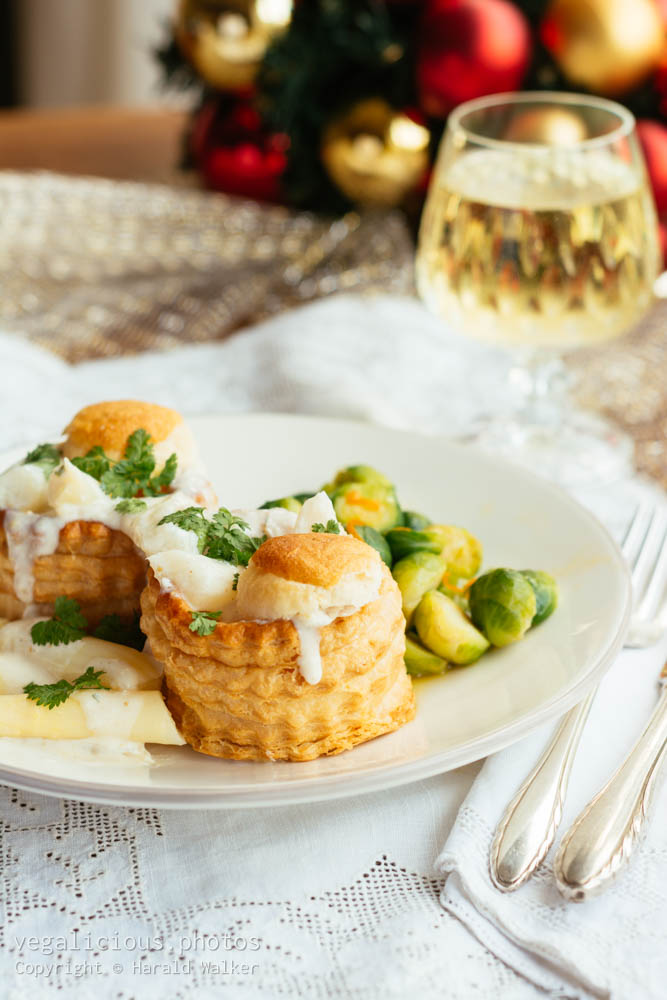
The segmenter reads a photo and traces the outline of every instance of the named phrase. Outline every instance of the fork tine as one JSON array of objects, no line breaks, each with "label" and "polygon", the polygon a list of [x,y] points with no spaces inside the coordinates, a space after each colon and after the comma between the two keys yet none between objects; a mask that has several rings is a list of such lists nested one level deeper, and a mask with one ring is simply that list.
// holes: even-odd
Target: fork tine
[{"label": "fork tine", "polygon": [[657,550],[646,589],[638,604],[636,612],[637,617],[641,619],[648,619],[658,614],[665,599],[665,592],[667,584],[667,520],[663,518],[663,529],[661,542]]},{"label": "fork tine", "polygon": [[631,568],[634,566],[644,542],[651,523],[655,515],[655,506],[644,500],[639,503],[626,530],[621,546],[626,560]]},{"label": "fork tine", "polygon": [[667,526],[667,519],[662,511],[655,509],[650,520],[646,533],[636,557],[632,573],[633,592],[635,609],[644,601],[648,589],[654,577],[654,573],[659,570],[659,559],[664,545],[665,533]]}]

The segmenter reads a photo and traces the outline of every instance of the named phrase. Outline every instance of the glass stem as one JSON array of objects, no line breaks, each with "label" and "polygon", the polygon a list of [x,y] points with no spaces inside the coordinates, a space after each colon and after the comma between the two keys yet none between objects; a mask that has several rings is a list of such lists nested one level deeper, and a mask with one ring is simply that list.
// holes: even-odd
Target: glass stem
[{"label": "glass stem", "polygon": [[521,425],[534,427],[555,428],[563,422],[569,390],[574,379],[558,354],[540,349],[516,349],[513,353],[513,362],[509,371],[509,379],[514,398],[514,417]]}]

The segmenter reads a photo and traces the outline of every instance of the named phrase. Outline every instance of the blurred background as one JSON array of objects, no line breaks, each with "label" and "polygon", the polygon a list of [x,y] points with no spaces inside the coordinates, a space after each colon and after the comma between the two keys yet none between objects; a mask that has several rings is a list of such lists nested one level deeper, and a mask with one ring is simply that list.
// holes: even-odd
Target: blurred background
[{"label": "blurred background", "polygon": [[103,103],[138,106],[166,100],[173,104],[175,96],[166,97],[160,85],[161,74],[152,52],[162,39],[173,11],[173,0],[39,0],[4,0],[0,6],[0,104],[4,107],[48,108]]}]

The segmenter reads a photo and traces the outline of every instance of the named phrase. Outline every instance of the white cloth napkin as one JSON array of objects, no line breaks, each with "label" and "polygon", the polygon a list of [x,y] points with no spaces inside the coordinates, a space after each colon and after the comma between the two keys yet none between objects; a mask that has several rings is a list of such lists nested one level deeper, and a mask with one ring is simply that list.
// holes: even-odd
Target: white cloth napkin
[{"label": "white cloth napkin", "polygon": [[[665,996],[667,915],[667,790],[660,791],[648,837],[630,868],[602,898],[583,905],[566,904],[553,888],[548,863],[518,893],[506,896],[493,889],[486,870],[490,837],[502,810],[543,748],[551,730],[541,732],[486,761],[448,836],[448,823],[437,819],[452,787],[460,797],[463,771],[401,790],[329,805],[206,816],[68,806],[25,795],[8,811],[7,836],[17,858],[26,847],[25,830],[33,830],[29,852],[9,889],[17,898],[13,927],[52,929],[105,919],[104,927],[133,926],[121,902],[118,917],[108,901],[120,899],[162,933],[190,932],[195,926],[232,927],[240,919],[248,935],[260,930],[282,956],[261,982],[240,981],[249,996],[405,997],[415,987],[423,998],[534,997],[543,989],[558,997],[610,996],[619,1000],[656,1000]],[[0,447],[22,446],[52,435],[82,404],[101,398],[142,397],[175,406],[187,414],[261,409],[337,414],[430,431],[459,432],[506,401],[503,356],[448,335],[413,299],[336,297],[279,317],[224,342],[71,367],[14,337],[0,335]],[[666,650],[624,653],[602,684],[574,770],[563,824],[570,822],[624,755],[646,719],[657,694],[656,677]],[[582,496],[618,533],[630,513],[637,486],[623,483],[613,494]],[[67,870],[87,871],[86,902],[65,899],[68,879],[50,886],[53,852],[67,859]],[[105,868],[108,887],[97,878],[97,845],[111,825],[133,853],[119,852],[117,867]],[[447,874],[439,920],[429,908],[440,886],[435,873]],[[201,978],[178,982],[183,995],[203,996]],[[463,923],[497,959],[485,961],[478,941],[463,938]],[[127,970],[114,984],[131,992],[138,986]],[[118,895],[127,870],[135,880]],[[26,977],[18,978],[18,993],[25,996]],[[83,996],[86,977],[75,984]]]},{"label": "white cloth napkin", "polygon": [[[560,896],[553,881],[551,863],[556,846],[532,878],[514,893],[506,894],[494,889],[488,874],[489,850],[493,833],[507,803],[539,757],[554,729],[551,725],[487,760],[460,810],[450,836],[436,862],[437,871],[448,876],[441,897],[443,906],[458,917],[497,957],[542,988],[563,995],[664,1000],[667,983],[667,783],[657,790],[645,840],[637,848],[631,864],[603,894],[583,904],[568,903]],[[564,831],[622,761],[643,728],[658,697],[657,675],[667,656],[667,641],[646,651],[624,651],[604,679],[593,706],[574,765],[560,833]]]}]

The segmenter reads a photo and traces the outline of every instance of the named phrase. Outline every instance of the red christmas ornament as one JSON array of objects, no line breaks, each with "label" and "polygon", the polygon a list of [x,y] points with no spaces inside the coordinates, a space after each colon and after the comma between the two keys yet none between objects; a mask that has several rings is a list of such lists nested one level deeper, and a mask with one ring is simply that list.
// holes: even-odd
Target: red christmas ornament
[{"label": "red christmas ornament", "polygon": [[422,109],[433,117],[443,117],[459,103],[489,94],[519,89],[530,62],[532,49],[530,28],[522,12],[508,0],[428,0],[422,20],[417,61],[417,79]]},{"label": "red christmas ornament", "polygon": [[282,177],[287,165],[288,138],[284,135],[270,132],[264,127],[260,115],[249,101],[230,98],[224,98],[204,105],[195,117],[190,138],[190,146],[194,160],[208,187],[215,190],[265,201],[282,202]]},{"label": "red christmas ornament", "polygon": [[650,120],[639,120],[637,127],[638,133],[644,154],[656,204],[659,214],[667,213],[667,128],[660,123]]}]

